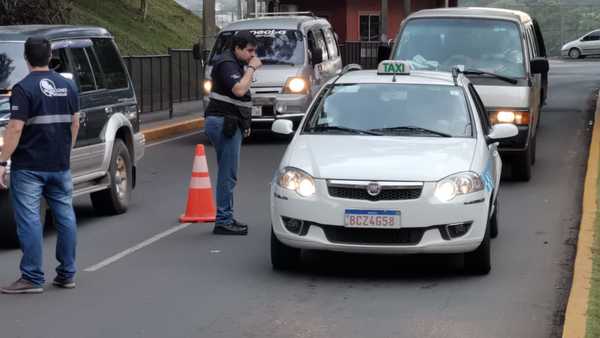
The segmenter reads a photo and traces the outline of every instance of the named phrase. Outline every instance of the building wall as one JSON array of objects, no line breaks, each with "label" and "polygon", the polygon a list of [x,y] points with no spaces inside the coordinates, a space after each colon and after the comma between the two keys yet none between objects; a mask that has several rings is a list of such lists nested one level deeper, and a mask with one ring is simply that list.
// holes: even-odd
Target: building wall
[{"label": "building wall", "polygon": [[337,33],[341,42],[346,41],[346,27],[345,23],[346,9],[346,0],[301,0],[303,1],[295,0],[281,0],[279,4],[294,4],[298,5],[298,11],[312,11],[315,15],[327,18]]}]

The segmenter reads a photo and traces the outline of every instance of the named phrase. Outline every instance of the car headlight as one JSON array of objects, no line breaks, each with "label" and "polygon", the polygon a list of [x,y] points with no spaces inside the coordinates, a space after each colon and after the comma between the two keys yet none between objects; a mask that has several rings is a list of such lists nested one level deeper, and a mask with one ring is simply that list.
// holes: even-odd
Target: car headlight
[{"label": "car headlight", "polygon": [[490,123],[493,125],[501,123],[509,123],[517,125],[528,125],[530,121],[530,115],[528,111],[499,110],[499,111],[490,112],[489,117]]},{"label": "car headlight", "polygon": [[287,167],[280,171],[277,181],[278,185],[284,188],[289,190],[296,191],[300,196],[307,197],[312,196],[315,192],[315,185],[314,178],[305,172],[299,169],[290,167]]},{"label": "car headlight", "polygon": [[204,80],[203,85],[203,87],[205,95],[208,95],[212,90],[212,81],[210,80]]},{"label": "car headlight", "polygon": [[463,195],[480,191],[484,189],[484,185],[481,178],[478,174],[471,172],[465,172],[450,176],[438,182],[434,194],[441,202],[449,202],[459,195]]},{"label": "car headlight", "polygon": [[308,84],[306,80],[304,78],[300,77],[291,77],[287,79],[283,92],[285,93],[292,94],[308,93]]}]

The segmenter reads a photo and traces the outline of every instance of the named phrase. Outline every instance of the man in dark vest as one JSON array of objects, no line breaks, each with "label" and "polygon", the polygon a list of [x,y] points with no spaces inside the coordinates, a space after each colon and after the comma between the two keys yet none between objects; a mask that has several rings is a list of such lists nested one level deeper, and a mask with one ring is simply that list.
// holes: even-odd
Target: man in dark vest
[{"label": "man in dark vest", "polygon": [[213,233],[231,235],[247,235],[248,227],[233,218],[233,194],[236,183],[242,138],[250,136],[252,102],[250,90],[254,72],[263,65],[256,56],[257,40],[253,35],[247,32],[239,32],[231,37],[230,48],[214,60],[211,75],[213,83],[212,91],[209,95],[210,101],[205,111],[205,132],[216,151],[218,164],[218,176],[216,192],[217,206],[216,222]]}]

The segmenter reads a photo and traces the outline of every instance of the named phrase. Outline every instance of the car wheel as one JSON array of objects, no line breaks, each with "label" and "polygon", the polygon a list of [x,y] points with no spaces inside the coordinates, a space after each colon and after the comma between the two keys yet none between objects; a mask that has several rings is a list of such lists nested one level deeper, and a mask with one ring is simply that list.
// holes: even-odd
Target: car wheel
[{"label": "car wheel", "polygon": [[579,49],[576,48],[572,48],[569,52],[569,56],[573,59],[579,59],[581,57],[581,53]]},{"label": "car wheel", "polygon": [[274,270],[290,270],[295,268],[299,266],[301,257],[301,249],[289,247],[280,241],[272,230],[271,233],[271,258],[272,266]]},{"label": "car wheel", "polygon": [[489,222],[490,228],[490,237],[493,238],[497,238],[498,234],[498,207],[499,203],[498,201],[498,197],[496,197],[495,205],[493,214],[492,215]]},{"label": "car wheel", "polygon": [[518,153],[513,156],[515,156],[512,160],[511,166],[512,172],[512,179],[519,181],[528,181],[531,179],[532,169],[532,147],[534,144],[530,143],[529,147],[524,151]]},{"label": "car wheel", "polygon": [[101,213],[114,215],[123,213],[127,211],[128,205],[131,197],[132,183],[132,162],[128,149],[122,140],[116,138],[113,148],[108,174],[110,182],[109,187],[104,190],[92,193],[91,196],[92,203],[94,208]]},{"label": "car wheel", "polygon": [[[9,192],[0,194],[0,218],[2,221],[0,227],[0,243],[3,247],[10,248],[19,248],[19,241],[17,233],[17,226],[14,217],[14,212],[11,205]],[[40,209],[40,220],[46,225],[52,224],[52,219],[50,213],[47,212],[47,204],[43,198]]]},{"label": "car wheel", "polygon": [[478,275],[484,275],[488,274],[491,269],[491,258],[490,235],[490,224],[488,223],[484,237],[481,243],[478,248],[474,251],[470,252],[464,254],[464,267],[466,272],[471,274]]}]

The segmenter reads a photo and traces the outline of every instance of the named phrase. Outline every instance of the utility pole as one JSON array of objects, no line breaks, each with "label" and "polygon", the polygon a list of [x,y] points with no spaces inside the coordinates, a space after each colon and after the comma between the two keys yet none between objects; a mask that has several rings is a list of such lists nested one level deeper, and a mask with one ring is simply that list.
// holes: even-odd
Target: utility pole
[{"label": "utility pole", "polygon": [[215,0],[204,0],[203,3],[202,27],[203,29],[202,34],[201,45],[203,51],[209,49],[214,42],[215,30],[216,25],[215,22]]},{"label": "utility pole", "polygon": [[247,16],[249,16],[249,17],[255,14],[256,12],[256,0],[247,0]]},{"label": "utility pole", "polygon": [[405,18],[409,16],[411,12],[411,4],[412,0],[403,0],[404,10]]},{"label": "utility pole", "polygon": [[388,22],[389,14],[388,0],[381,0],[381,5],[380,26],[380,41],[383,42],[387,42],[388,38]]}]

